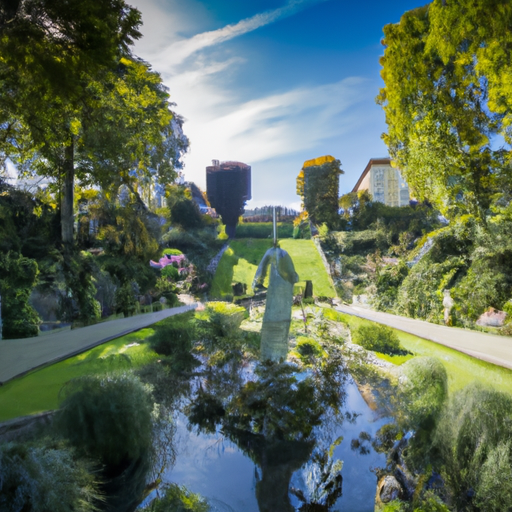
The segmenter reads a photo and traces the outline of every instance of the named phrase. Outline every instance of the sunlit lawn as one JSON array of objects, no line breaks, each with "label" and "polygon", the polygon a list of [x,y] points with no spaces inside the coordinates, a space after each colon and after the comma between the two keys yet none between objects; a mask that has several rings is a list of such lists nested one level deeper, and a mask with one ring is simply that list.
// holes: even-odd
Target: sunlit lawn
[{"label": "sunlit lawn", "polygon": [[[485,362],[444,346],[399,330],[395,330],[404,349],[408,350],[416,356],[433,356],[439,358],[447,369],[449,390],[453,392],[464,387],[475,380],[496,390],[512,394],[512,371],[502,367]],[[370,321],[353,316],[337,312],[336,316],[338,320],[345,322],[352,330],[360,325],[372,323]]]},{"label": "sunlit lawn", "polygon": [[[252,293],[251,287],[258,266],[267,249],[271,247],[271,241],[263,239],[243,239],[230,242],[230,246],[223,255],[216,272],[210,294],[211,298],[221,298],[232,293],[231,283],[236,281],[247,285],[248,293]],[[279,241],[280,246],[290,254],[300,279],[296,289],[304,286],[306,280],[312,280],[314,295],[334,297],[335,292],[329,280],[326,270],[315,246],[311,240],[302,240],[284,239]]]},{"label": "sunlit lawn", "polygon": [[104,374],[112,371],[139,367],[150,362],[159,356],[151,350],[147,344],[141,343],[154,333],[154,328],[146,328],[101,345],[81,354],[44,368],[32,372],[25,376],[13,380],[0,387],[0,421],[50,410],[57,409],[59,400],[59,392],[65,383],[75,377],[94,374]]}]

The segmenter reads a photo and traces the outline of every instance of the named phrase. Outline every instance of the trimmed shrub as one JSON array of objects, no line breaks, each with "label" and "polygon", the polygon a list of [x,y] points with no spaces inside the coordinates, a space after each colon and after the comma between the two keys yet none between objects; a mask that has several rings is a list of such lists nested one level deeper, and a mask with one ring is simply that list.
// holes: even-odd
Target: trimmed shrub
[{"label": "trimmed shrub", "polygon": [[[273,239],[273,226],[272,222],[257,222],[253,223],[245,222],[236,226],[236,238],[256,238],[261,239],[266,238]],[[277,223],[278,238],[280,239],[293,237],[293,223]]]},{"label": "trimmed shrub", "polygon": [[353,334],[353,341],[368,350],[379,352],[390,355],[399,354],[405,355],[407,352],[401,348],[399,340],[394,330],[387,326],[376,324],[372,324],[370,325],[361,325]]},{"label": "trimmed shrub", "polygon": [[184,253],[178,249],[172,248],[167,248],[162,251],[162,257],[165,255],[180,255]]},{"label": "trimmed shrub", "polygon": [[96,376],[88,376],[74,379],[65,385],[61,391],[62,400],[55,421],[57,430],[82,454],[97,460],[112,468],[122,466],[147,454],[151,448],[152,438],[152,413],[153,405],[150,389],[134,376],[128,373],[118,375]]},{"label": "trimmed shrub", "polygon": [[91,474],[85,460],[75,457],[74,450],[53,443],[46,446],[42,446],[13,443],[9,443],[0,446],[0,511],[5,512],[67,512],[74,510],[85,512],[97,510],[96,506],[99,496],[96,477]]}]

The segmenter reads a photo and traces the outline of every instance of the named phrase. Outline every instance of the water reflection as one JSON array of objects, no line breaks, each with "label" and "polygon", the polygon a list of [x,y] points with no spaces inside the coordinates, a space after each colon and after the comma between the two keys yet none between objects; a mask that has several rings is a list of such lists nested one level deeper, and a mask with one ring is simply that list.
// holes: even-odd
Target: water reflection
[{"label": "water reflection", "polygon": [[[173,441],[177,463],[162,474],[163,481],[175,482],[205,496],[215,511],[227,510],[239,512],[292,511],[310,512],[348,509],[352,512],[373,512],[376,478],[369,468],[385,465],[385,455],[376,453],[370,441],[386,420],[380,419],[368,408],[346,370],[340,353],[334,346],[328,358],[306,367],[292,364],[262,363],[246,358],[215,364],[205,359],[191,379],[176,419],[176,431]],[[358,448],[351,440],[359,440]]]}]

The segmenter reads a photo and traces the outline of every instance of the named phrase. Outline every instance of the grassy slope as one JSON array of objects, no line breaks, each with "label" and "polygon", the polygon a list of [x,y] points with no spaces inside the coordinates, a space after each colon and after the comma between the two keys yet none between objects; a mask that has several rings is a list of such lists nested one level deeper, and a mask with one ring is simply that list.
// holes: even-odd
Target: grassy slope
[{"label": "grassy slope", "polygon": [[[474,358],[444,346],[395,329],[403,347],[418,356],[434,356],[441,360],[447,370],[448,376],[449,391],[453,392],[462,388],[474,380],[500,391],[512,394],[512,371]],[[351,329],[356,328],[360,325],[371,322],[354,316],[338,313],[337,318],[348,324]]]},{"label": "grassy slope", "polygon": [[[232,294],[231,282],[241,282],[247,284],[248,290],[251,286],[258,266],[266,250],[271,247],[271,241],[263,239],[248,239],[244,240],[235,240],[230,243],[230,247],[224,254],[220,262],[212,284],[210,295],[212,299]],[[304,286],[304,280],[312,280],[314,295],[335,297],[335,293],[314,243],[310,240],[300,240],[286,239],[279,242],[280,246],[289,253],[292,258],[296,270],[300,278],[299,285]]]},{"label": "grassy slope", "polygon": [[[101,345],[79,355],[47,367],[32,372],[25,376],[13,380],[0,387],[0,422],[13,418],[37,413],[58,408],[58,393],[66,382],[75,377],[93,374],[101,374],[117,370],[138,367],[150,362],[159,356],[146,345],[141,343],[153,333],[154,329],[146,328]],[[128,345],[140,343],[130,347]]]}]

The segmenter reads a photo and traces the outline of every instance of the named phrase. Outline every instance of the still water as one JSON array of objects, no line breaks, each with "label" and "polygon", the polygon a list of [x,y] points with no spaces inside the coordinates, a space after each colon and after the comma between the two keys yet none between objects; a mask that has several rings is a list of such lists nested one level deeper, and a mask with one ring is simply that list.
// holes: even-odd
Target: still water
[{"label": "still water", "polygon": [[[175,437],[176,461],[163,475],[163,481],[186,486],[189,490],[206,498],[213,511],[261,512],[262,494],[275,492],[281,477],[287,486],[298,489],[307,495],[315,483],[315,470],[310,458],[298,455],[294,461],[288,457],[284,463],[275,463],[271,469],[267,460],[267,478],[262,477],[262,468],[219,430],[214,434],[206,434],[188,430],[186,416],[179,414],[176,419],[177,429]],[[345,382],[346,398],[343,406],[347,419],[341,423],[327,421],[314,429],[315,444],[330,447],[335,440],[343,438],[332,452],[332,460],[343,460],[342,477],[342,494],[329,511],[373,512],[377,480],[372,468],[385,467],[386,457],[373,449],[369,440],[389,419],[380,417],[367,406],[354,382],[350,379]],[[292,510],[298,510],[302,504],[296,496],[289,494]],[[357,450],[352,441],[359,439]],[[269,479],[274,481],[274,487],[268,485]],[[259,487],[259,499],[256,497]]]}]

